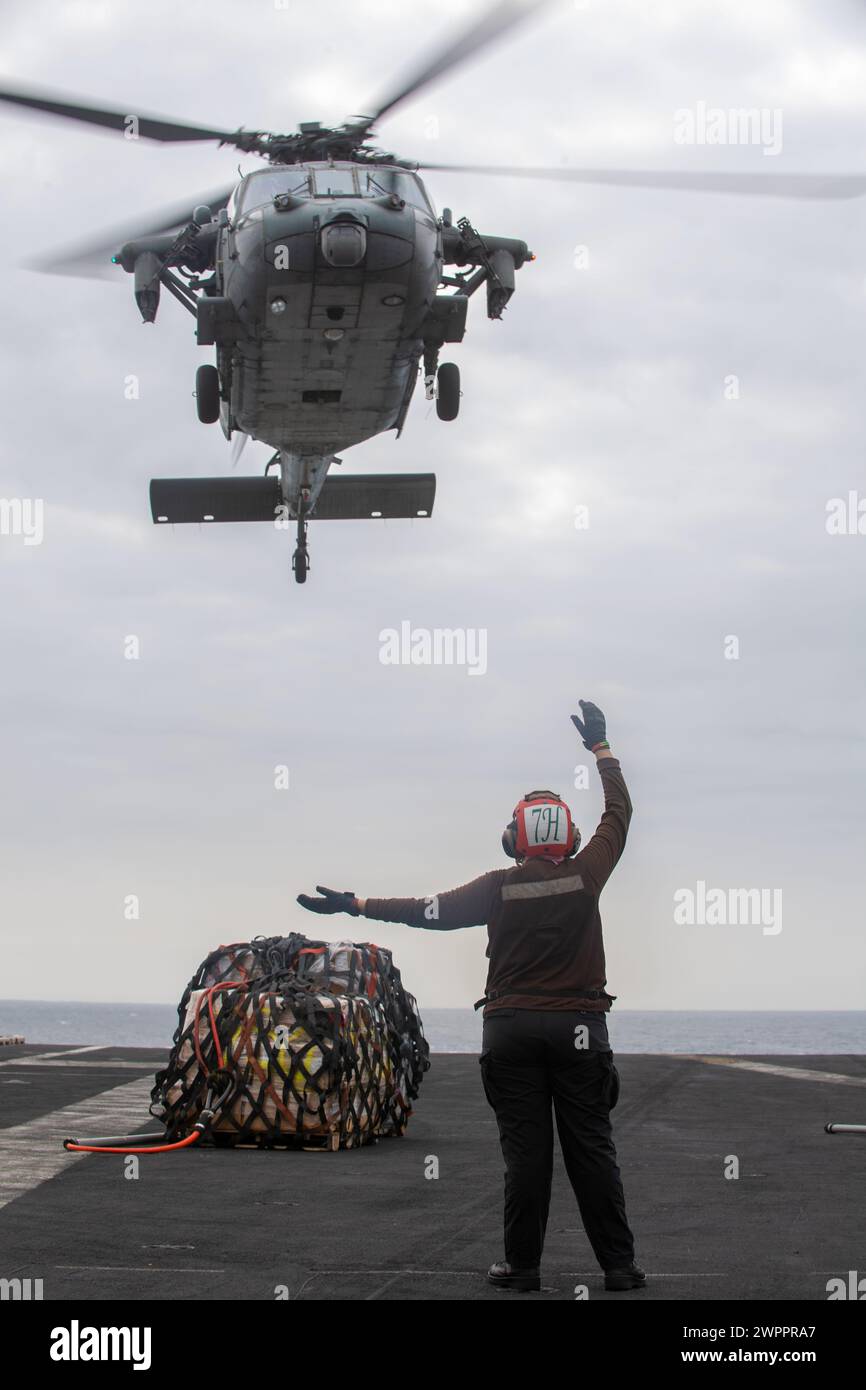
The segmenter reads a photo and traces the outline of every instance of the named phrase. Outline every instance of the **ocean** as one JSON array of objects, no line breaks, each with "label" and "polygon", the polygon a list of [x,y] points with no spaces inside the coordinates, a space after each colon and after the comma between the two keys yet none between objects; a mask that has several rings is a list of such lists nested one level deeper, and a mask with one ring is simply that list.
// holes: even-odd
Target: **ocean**
[{"label": "ocean", "polygon": [[[618,1009],[608,1015],[609,1036],[615,1053],[651,1053],[856,1054],[866,1052],[866,1011],[700,1011],[645,1011]],[[128,1047],[170,1047],[177,1020],[176,1006],[165,1004],[121,1004],[16,1000],[0,1002],[0,1035],[23,1034],[28,1042],[48,1044],[109,1045]],[[481,1017],[469,1009],[430,1008],[422,1012],[424,1030],[433,1051],[446,1053],[479,1052],[481,1036]]]}]

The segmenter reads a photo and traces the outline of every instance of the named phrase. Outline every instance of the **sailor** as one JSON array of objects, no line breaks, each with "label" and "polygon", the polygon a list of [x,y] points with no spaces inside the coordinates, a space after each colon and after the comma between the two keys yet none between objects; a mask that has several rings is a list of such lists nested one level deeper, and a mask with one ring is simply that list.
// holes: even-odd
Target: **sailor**
[{"label": "sailor", "polygon": [[609,1117],[619,1095],[619,1080],[604,1018],[615,996],[607,994],[599,895],[624,849],[633,806],[618,761],[607,742],[605,717],[595,704],[580,700],[581,716],[570,716],[598,765],[606,803],[600,824],[583,850],[567,804],[546,789],[529,792],[517,805],[501,839],[505,853],[516,861],[515,867],[491,871],[461,887],[426,898],[365,898],[318,887],[319,898],[299,894],[298,901],[307,909],[322,913],[343,912],[427,929],[448,930],[487,924],[489,969],[485,993],[480,1066],[485,1095],[496,1115],[505,1167],[505,1259],[492,1265],[487,1278],[496,1287],[523,1291],[541,1288],[540,1267],[551,1196],[554,1118],[566,1169],[586,1233],[610,1291],[642,1288],[647,1278],[636,1263]]}]

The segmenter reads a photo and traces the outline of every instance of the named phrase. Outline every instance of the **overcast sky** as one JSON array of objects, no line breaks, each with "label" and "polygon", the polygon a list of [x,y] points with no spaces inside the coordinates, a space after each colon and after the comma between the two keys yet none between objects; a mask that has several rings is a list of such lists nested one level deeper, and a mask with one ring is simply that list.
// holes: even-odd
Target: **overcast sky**
[{"label": "overcast sky", "polygon": [[[213,351],[196,347],[190,318],[166,295],[155,326],[142,326],[123,272],[116,285],[30,274],[21,261],[231,180],[239,155],[208,146],[167,149],[0,108],[3,447],[0,497],[45,499],[44,543],[1,535],[3,964],[0,997],[172,1001],[214,944],[292,929],[388,945],[423,1007],[469,1005],[483,992],[485,930],[445,934],[308,916],[293,899],[320,882],[368,896],[435,893],[504,863],[498,837],[516,799],[532,785],[560,790],[588,838],[602,808],[597,776],[576,789],[575,766],[589,761],[567,718],[581,696],[602,705],[636,805],[628,849],[602,900],[610,988],[623,1008],[861,1008],[864,1000],[864,536],[827,534],[827,501],[866,493],[866,206],[430,175],[430,195],[486,232],[523,237],[536,253],[502,322],[490,323],[478,296],[464,343],[448,351],[462,369],[461,418],[446,425],[418,392],[401,440],[386,434],[345,454],[347,471],[436,470],[440,484],[431,522],[314,524],[307,587],[291,581],[291,539],[267,526],[155,529],[148,516],[148,478],[229,473],[229,445],[194,416],[194,368]],[[866,170],[866,5],[768,0],[566,0],[404,107],[381,127],[381,143],[422,161],[817,172]],[[383,0],[332,0],[326,11],[292,0],[191,0],[186,5],[4,0],[0,81],[51,86],[110,104],[221,126],[282,129],[359,112],[478,7],[463,0],[422,7]],[[401,624],[487,631],[487,672],[381,664],[380,633]],[[674,113],[699,106],[781,111],[782,149],[677,144]],[[673,895],[702,881],[712,888],[782,890],[782,926],[677,924]],[[238,471],[259,472],[270,451],[252,444]],[[124,919],[127,895],[140,898],[139,920]],[[140,379],[140,400],[124,399],[127,376]],[[140,660],[124,659],[127,636],[140,639]],[[279,764],[289,767],[289,790],[273,786]]]}]

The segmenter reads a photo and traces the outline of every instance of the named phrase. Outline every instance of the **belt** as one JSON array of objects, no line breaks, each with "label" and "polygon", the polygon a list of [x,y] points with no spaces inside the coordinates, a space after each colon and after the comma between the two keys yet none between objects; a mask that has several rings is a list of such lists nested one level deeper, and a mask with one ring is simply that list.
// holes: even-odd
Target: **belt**
[{"label": "belt", "polygon": [[567,991],[562,989],[538,989],[519,987],[515,986],[507,991],[501,991],[488,993],[475,1003],[473,1007],[475,1011],[505,994],[558,998],[570,998],[575,997],[593,999],[608,999],[615,1000],[617,996],[611,996],[603,990],[576,988]]}]

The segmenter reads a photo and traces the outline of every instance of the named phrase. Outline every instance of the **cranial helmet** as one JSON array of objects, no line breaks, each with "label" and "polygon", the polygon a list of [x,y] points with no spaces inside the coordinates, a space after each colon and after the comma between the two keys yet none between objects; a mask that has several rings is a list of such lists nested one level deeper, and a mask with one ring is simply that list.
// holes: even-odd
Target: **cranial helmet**
[{"label": "cranial helmet", "polygon": [[580,831],[574,826],[569,807],[558,795],[547,790],[537,790],[529,793],[514,807],[513,818],[502,834],[502,846],[507,856],[519,860],[542,857],[570,857],[577,853],[580,843]]}]

